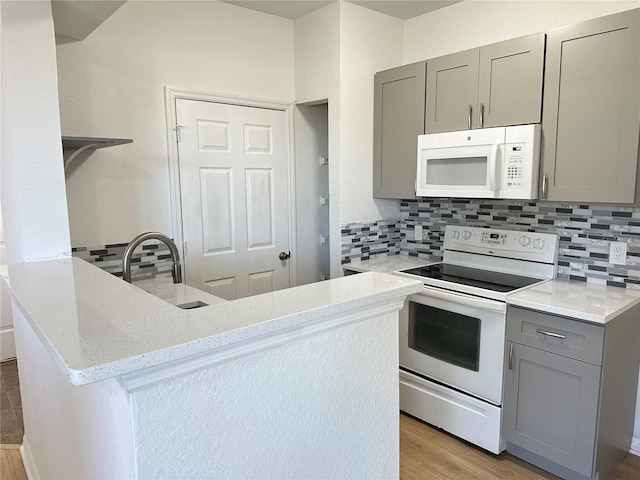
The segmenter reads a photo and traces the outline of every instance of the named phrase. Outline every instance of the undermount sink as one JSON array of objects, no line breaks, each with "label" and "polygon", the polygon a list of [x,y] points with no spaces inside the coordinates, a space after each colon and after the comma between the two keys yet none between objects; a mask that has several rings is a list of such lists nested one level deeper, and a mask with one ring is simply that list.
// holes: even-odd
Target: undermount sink
[{"label": "undermount sink", "polygon": [[182,309],[193,309],[208,306],[208,304],[198,300],[197,301],[193,301],[176,305],[175,306]]},{"label": "undermount sink", "polygon": [[157,277],[153,279],[139,280],[134,280],[133,285],[138,288],[172,305],[184,310],[190,310],[225,302],[226,300],[181,283],[176,284],[172,282],[172,277]]}]

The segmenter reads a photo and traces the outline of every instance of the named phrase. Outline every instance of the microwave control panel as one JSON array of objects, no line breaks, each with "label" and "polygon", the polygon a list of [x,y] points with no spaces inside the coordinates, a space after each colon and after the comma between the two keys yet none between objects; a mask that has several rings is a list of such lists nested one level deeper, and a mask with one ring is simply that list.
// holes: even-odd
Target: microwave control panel
[{"label": "microwave control panel", "polygon": [[504,185],[508,188],[511,187],[521,187],[523,182],[523,165],[527,158],[527,145],[523,143],[519,144],[509,144],[505,145],[505,170],[506,176]]},{"label": "microwave control panel", "polygon": [[521,126],[507,127],[505,133],[505,143],[501,146],[503,163],[501,174],[501,186],[503,198],[537,198],[537,192],[538,175],[540,151],[540,125],[522,125]]}]

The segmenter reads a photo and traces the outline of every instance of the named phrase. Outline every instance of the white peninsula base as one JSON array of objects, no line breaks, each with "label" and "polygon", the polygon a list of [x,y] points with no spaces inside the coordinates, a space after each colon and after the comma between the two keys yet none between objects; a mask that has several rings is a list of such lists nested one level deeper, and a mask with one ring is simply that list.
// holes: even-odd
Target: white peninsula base
[{"label": "white peninsula base", "polygon": [[[370,273],[324,282],[316,288],[340,291],[354,287],[358,299],[335,304],[303,313],[305,321],[249,339],[161,363],[89,383],[73,385],[52,354],[52,346],[17,297],[14,305],[19,367],[25,426],[23,456],[29,479],[52,478],[166,479],[201,478],[399,478],[398,400],[398,339],[397,314],[407,294],[421,287],[404,279]],[[297,296],[314,295],[312,286],[299,287]],[[121,331],[123,350],[135,339]],[[371,289],[372,281],[387,285],[382,289]]]}]

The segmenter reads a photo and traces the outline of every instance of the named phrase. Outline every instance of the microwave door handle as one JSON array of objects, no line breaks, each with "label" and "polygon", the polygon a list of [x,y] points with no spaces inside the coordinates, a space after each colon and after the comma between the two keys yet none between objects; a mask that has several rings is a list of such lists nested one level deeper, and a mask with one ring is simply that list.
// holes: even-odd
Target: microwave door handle
[{"label": "microwave door handle", "polygon": [[495,143],[491,145],[491,150],[490,155],[488,161],[488,171],[489,189],[492,191],[497,191],[498,189],[497,169],[498,153],[498,149],[499,145]]}]

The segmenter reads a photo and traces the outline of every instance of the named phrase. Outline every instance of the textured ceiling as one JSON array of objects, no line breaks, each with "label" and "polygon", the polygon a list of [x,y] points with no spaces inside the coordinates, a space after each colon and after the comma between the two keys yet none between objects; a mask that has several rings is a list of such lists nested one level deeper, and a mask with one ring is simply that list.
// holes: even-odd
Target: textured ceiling
[{"label": "textured ceiling", "polygon": [[[462,0],[450,0],[446,1],[436,0],[344,0],[389,15],[402,19],[408,19],[457,3]],[[316,0],[220,0],[227,3],[287,18],[294,19],[332,3],[337,0],[322,1]]]},{"label": "textured ceiling", "polygon": [[243,0],[220,0],[226,3],[286,18],[293,19],[300,17],[334,2],[335,0]]},{"label": "textured ceiling", "polygon": [[[83,40],[120,7],[126,0],[52,0],[52,12],[55,28],[58,43]],[[462,0],[343,0],[389,15],[402,19],[409,19],[452,4],[457,3]],[[298,18],[338,0],[220,0],[227,3],[290,19]]]},{"label": "textured ceiling", "polygon": [[125,3],[125,0],[120,1],[112,0],[95,0],[91,1],[83,0],[53,0],[51,3],[55,31],[58,43],[63,43],[66,41],[74,41],[83,40],[100,25],[119,8]]}]

